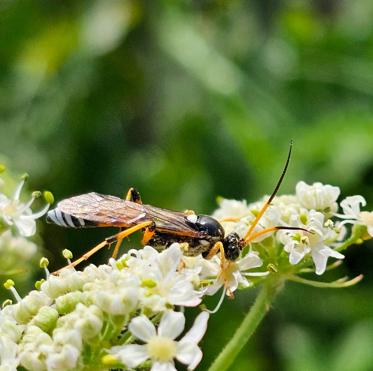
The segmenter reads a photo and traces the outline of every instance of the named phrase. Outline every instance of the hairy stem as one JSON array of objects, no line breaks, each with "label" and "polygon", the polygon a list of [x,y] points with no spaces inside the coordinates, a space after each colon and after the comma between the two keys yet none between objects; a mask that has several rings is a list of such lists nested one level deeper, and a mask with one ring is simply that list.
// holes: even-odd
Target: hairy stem
[{"label": "hairy stem", "polygon": [[269,310],[272,302],[276,294],[281,288],[283,285],[283,281],[273,277],[264,283],[253,305],[231,339],[210,367],[208,371],[223,371],[228,369],[258,326],[268,310]]}]

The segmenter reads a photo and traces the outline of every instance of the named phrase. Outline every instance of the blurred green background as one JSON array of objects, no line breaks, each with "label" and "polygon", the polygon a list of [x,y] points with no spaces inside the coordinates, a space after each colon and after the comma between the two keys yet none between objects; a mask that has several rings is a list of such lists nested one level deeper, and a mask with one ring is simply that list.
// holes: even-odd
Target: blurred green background
[{"label": "blurred green background", "polygon": [[[93,190],[120,196],[132,185],[140,189],[144,202],[172,209],[194,209],[200,213],[210,213],[216,206],[216,196],[253,201],[272,191],[283,166],[290,139],[294,139],[294,154],[281,193],[293,192],[297,180],[335,184],[342,188],[342,195],[363,194],[373,210],[373,4],[371,0],[342,1],[334,0],[292,1],[280,0],[87,1],[1,0],[0,8],[0,156],[12,170],[31,173],[31,189],[51,189],[57,199]],[[323,290],[289,284],[279,297],[265,321],[235,362],[231,370],[319,370],[358,371],[373,370],[373,243],[348,250],[344,268],[338,275],[365,275],[364,281],[355,287],[343,290]],[[250,306],[254,296],[249,292],[241,292],[234,301],[226,301],[220,312],[211,318],[208,334],[203,341],[204,360],[199,369],[204,371],[228,340]],[[70,247],[77,255],[113,231],[73,231],[39,223],[43,231],[45,251],[55,269],[64,264],[59,251]],[[93,261],[102,261],[109,253],[104,252]]]}]

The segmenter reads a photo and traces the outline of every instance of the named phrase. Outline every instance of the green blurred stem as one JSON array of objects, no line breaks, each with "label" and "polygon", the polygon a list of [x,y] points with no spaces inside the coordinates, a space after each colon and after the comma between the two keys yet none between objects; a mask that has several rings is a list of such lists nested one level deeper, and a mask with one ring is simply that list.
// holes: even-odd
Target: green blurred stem
[{"label": "green blurred stem", "polygon": [[256,329],[269,309],[274,298],[283,286],[283,282],[276,274],[277,278],[273,277],[264,283],[253,305],[231,339],[210,367],[208,371],[223,371],[228,369]]}]

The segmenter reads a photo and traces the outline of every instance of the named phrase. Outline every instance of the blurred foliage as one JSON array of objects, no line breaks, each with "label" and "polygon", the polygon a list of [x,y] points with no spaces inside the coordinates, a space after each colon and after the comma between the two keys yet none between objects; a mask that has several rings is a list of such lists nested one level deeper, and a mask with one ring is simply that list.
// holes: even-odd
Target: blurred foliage
[{"label": "blurred foliage", "polygon": [[[197,0],[169,1],[111,0],[81,1],[3,0],[0,5],[0,150],[9,166],[32,174],[32,188],[50,188],[58,199],[92,190],[122,196],[131,184],[139,188],[145,202],[173,209],[194,209],[204,214],[213,211],[216,196],[253,200],[272,190],[282,168],[290,139],[295,143],[294,156],[281,192],[293,190],[297,180],[318,181],[339,185],[344,195],[363,194],[373,209],[373,3],[369,0],[283,0]],[[357,287],[340,291],[320,290],[289,285],[279,298],[268,318],[236,362],[234,370],[371,370],[373,357],[367,346],[372,343],[373,244],[348,251],[345,274],[365,273],[365,280]],[[205,368],[229,338],[254,298],[249,293],[226,303],[222,311],[212,318],[204,346],[206,357],[199,369]],[[56,267],[63,264],[59,252],[64,248],[71,248],[78,254],[112,232],[102,231],[71,231],[52,226],[44,226],[45,244]]]}]

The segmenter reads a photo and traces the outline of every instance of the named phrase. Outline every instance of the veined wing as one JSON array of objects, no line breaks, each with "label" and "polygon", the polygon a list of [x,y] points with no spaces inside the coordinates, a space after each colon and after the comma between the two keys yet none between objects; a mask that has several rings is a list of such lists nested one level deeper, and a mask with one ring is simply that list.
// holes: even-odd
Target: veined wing
[{"label": "veined wing", "polygon": [[173,211],[156,207],[149,205],[143,205],[148,220],[151,220],[155,222],[157,231],[162,233],[169,234],[192,237],[193,238],[201,238],[205,237],[205,235],[193,228],[190,222],[188,223],[187,217],[188,215],[182,212]]},{"label": "veined wing", "polygon": [[61,226],[77,228],[94,227],[96,226],[105,227],[113,226],[118,227],[130,227],[145,221],[150,220],[147,216],[143,205],[121,199],[117,197],[108,195],[104,195],[93,192],[69,198],[58,203],[56,208],[48,212],[47,216],[47,220],[52,222]]}]

